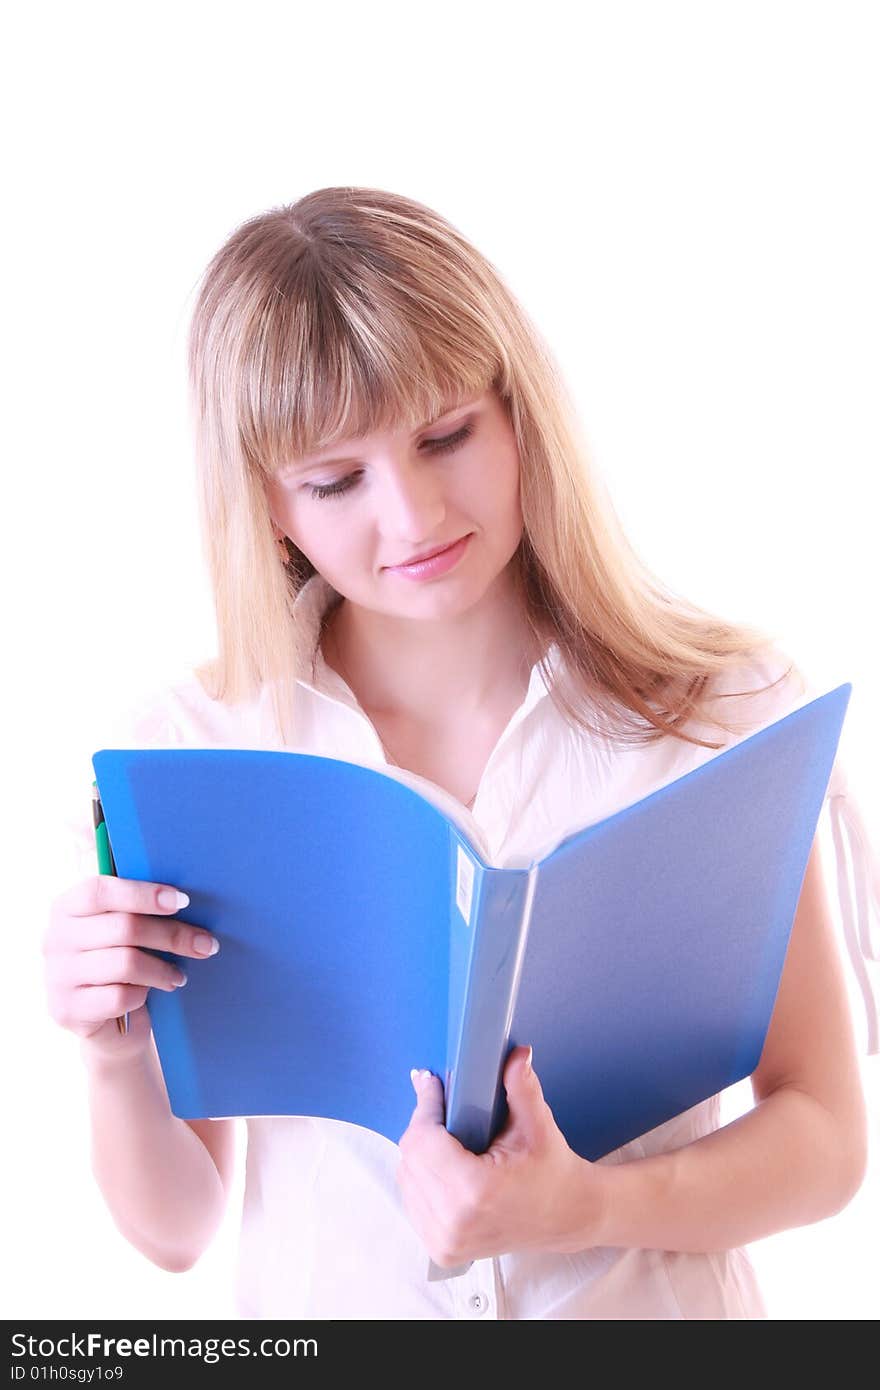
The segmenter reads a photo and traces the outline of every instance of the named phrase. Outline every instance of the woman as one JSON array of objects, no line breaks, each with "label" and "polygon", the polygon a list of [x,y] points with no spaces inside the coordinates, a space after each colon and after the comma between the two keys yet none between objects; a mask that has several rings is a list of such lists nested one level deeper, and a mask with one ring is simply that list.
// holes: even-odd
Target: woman
[{"label": "woman", "polygon": [[[473,811],[498,859],[627,805],[793,707],[804,695],[804,680],[767,637],[704,613],[671,594],[636,560],[597,484],[551,355],[490,263],[439,215],[414,201],[372,188],[328,188],[251,219],[233,233],[207,267],[192,319],[190,365],[203,527],[218,616],[219,657],[148,703],[128,726],[127,744],[285,748],[410,769]],[[311,1117],[251,1117],[237,1291],[242,1316],[345,1318],[747,1318],[767,1316],[744,1244],[839,1211],[857,1191],[865,1171],[866,1124],[853,1031],[814,844],[749,1114],[722,1128],[717,1095],[591,1165],[568,1150],[523,1047],[510,1054],[504,1074],[510,1120],[485,1155],[469,1154],[444,1129],[441,1079],[415,1074],[416,1106],[400,1145],[353,1125]],[[218,1228],[233,1178],[235,1120],[182,1122],[170,1113],[143,1005],[149,986],[172,988],[171,967],[136,947],[160,944],[196,957],[195,930],[165,919],[155,886],[89,877],[55,902],[49,941],[50,998],[56,1019],[79,1034],[89,1075],[96,1177],[124,1234],[167,1269],[190,1268]],[[129,1036],[115,1030],[114,1014],[132,1011]]]}]

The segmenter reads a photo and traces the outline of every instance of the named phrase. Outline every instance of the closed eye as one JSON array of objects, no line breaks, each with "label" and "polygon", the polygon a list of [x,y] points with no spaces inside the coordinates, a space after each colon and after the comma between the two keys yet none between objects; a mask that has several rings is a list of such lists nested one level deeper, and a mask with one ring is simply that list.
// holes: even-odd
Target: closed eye
[{"label": "closed eye", "polygon": [[[431,453],[445,453],[461,447],[474,431],[474,425],[469,422],[451,435],[436,439],[422,441]],[[357,484],[360,474],[354,473],[332,484],[306,484],[307,490],[311,496],[320,499],[337,497],[349,491]]]}]

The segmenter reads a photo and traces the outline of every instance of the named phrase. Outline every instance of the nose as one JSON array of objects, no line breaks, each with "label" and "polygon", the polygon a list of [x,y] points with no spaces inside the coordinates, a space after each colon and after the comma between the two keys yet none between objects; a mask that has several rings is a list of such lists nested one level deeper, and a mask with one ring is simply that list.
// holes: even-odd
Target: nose
[{"label": "nose", "polygon": [[423,459],[412,463],[402,463],[399,468],[391,467],[386,474],[381,494],[382,529],[391,544],[410,551],[430,542],[442,531],[446,509],[442,481]]}]

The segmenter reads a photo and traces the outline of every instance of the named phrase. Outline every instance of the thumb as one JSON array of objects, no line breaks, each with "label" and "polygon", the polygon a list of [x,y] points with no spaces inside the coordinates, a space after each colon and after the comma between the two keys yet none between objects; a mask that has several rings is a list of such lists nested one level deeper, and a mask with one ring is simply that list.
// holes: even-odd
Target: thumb
[{"label": "thumb", "polygon": [[517,1046],[511,1053],[505,1065],[503,1076],[509,1115],[502,1134],[508,1138],[512,1131],[520,1132],[525,1138],[537,1138],[544,1128],[545,1106],[541,1085],[532,1067],[532,1046]]},{"label": "thumb", "polygon": [[429,1070],[412,1068],[410,1075],[417,1101],[414,1119],[429,1123],[445,1124],[445,1101],[442,1080]]}]

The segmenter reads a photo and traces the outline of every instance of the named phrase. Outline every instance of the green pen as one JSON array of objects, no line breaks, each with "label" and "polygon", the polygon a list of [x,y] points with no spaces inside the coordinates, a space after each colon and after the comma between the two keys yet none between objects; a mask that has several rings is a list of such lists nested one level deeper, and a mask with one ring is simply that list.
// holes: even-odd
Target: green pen
[{"label": "green pen", "polygon": [[[116,871],[105,820],[96,781],[92,782],[92,808],[99,873],[115,875]],[[127,1011],[123,1016],[116,1018],[119,1033],[127,1035],[129,1028],[129,1015]]]}]

